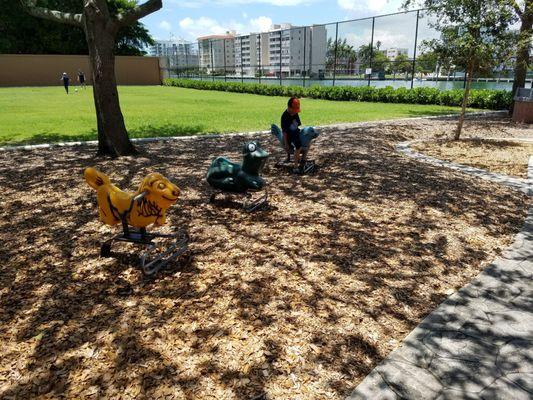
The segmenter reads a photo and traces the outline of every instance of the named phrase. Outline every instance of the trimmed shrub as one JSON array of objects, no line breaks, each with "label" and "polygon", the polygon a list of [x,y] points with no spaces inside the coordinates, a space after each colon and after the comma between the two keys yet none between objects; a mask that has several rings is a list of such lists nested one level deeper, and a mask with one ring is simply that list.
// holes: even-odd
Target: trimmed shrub
[{"label": "trimmed shrub", "polygon": [[[171,78],[164,80],[164,85],[203,90],[210,90],[273,96],[289,97],[293,96],[328,100],[347,101],[419,104],[428,104],[450,106],[462,106],[463,89],[444,90],[442,91],[435,88],[420,87],[412,89],[408,89],[403,87],[395,89],[389,86],[382,88],[377,88],[370,86],[337,86],[333,87],[319,86],[308,87],[272,85],[266,84],[192,80]],[[501,110],[509,108],[512,100],[511,92],[502,90],[472,89],[469,100],[469,107],[483,109]]]}]

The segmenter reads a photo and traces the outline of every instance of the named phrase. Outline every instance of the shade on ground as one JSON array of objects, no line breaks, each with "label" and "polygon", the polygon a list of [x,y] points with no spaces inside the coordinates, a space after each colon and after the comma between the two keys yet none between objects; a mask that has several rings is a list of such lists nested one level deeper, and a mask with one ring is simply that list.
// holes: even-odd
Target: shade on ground
[{"label": "shade on ground", "polygon": [[[314,144],[312,156],[320,167],[315,175],[299,177],[272,166],[282,153],[272,135],[256,135],[271,155],[264,174],[268,184],[271,209],[255,213],[243,213],[236,203],[221,200],[209,205],[205,174],[212,158],[221,154],[240,161],[242,137],[182,140],[139,145],[141,156],[112,159],[94,157],[95,147],[86,146],[0,153],[0,191],[3,198],[0,222],[0,320],[0,398],[68,397],[130,397],[188,399],[341,399],[452,291],[470,281],[521,228],[526,208],[524,196],[499,185],[421,163],[393,152],[395,143],[433,132],[452,132],[450,121],[420,121],[326,130]],[[82,170],[93,165],[108,173],[115,184],[124,189],[135,189],[144,175],[155,170],[171,178],[183,190],[177,204],[168,210],[165,230],[186,229],[190,235],[190,257],[170,265],[153,280],[142,279],[133,246],[117,246],[115,257],[99,258],[99,244],[117,230],[98,223],[95,192],[83,181]],[[513,133],[497,121],[467,123],[466,134],[501,130],[506,137]]]}]

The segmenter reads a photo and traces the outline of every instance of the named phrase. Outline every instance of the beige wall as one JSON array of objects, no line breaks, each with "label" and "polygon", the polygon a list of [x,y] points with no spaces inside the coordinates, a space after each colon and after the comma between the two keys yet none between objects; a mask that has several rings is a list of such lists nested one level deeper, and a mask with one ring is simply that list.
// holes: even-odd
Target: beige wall
[{"label": "beige wall", "polygon": [[[67,72],[71,80],[71,84],[77,83],[77,72],[80,67],[85,72],[89,85],[91,81],[91,73],[88,56],[80,55],[12,55],[0,54],[0,86],[40,86],[61,85],[60,79],[62,72]],[[116,75],[118,84],[125,85],[155,85],[161,83],[159,61],[158,57],[116,56]]]}]

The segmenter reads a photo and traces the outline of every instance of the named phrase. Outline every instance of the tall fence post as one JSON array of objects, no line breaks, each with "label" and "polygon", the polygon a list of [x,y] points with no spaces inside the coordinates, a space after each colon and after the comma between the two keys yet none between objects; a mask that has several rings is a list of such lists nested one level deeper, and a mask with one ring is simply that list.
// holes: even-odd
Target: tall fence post
[{"label": "tall fence post", "polygon": [[334,51],[334,55],[333,74],[333,79],[332,86],[335,86],[336,76],[337,61],[337,57],[338,37],[338,27],[339,25],[337,21],[336,26],[335,40]]},{"label": "tall fence post", "polygon": [[262,65],[261,52],[262,54],[261,47],[261,33],[259,33],[258,36],[259,41],[257,42],[256,40],[256,45],[258,53],[259,51],[258,60],[258,65],[259,69],[258,78],[260,84],[261,82],[262,69]]},{"label": "tall fence post", "polygon": [[240,61],[241,79],[241,83],[244,83],[243,72],[243,38],[241,35],[240,42]]},{"label": "tall fence post", "polygon": [[304,88],[305,86],[305,78],[307,73],[306,70],[306,49],[307,43],[306,39],[307,35],[307,27],[305,27],[303,28],[304,36],[304,42],[303,61],[303,67],[301,73],[303,77],[303,81],[302,82]]},{"label": "tall fence post", "polygon": [[415,35],[414,50],[412,68],[411,88],[412,90],[414,86],[415,68],[416,64],[417,48],[418,33],[419,23],[419,16],[420,10],[417,10],[416,17],[416,24]]},{"label": "tall fence post", "polygon": [[227,82],[227,73],[226,66],[227,68],[226,62],[227,64],[226,57],[226,39],[223,39],[223,43],[224,49],[223,53],[224,59],[224,81]]},{"label": "tall fence post", "polygon": [[199,41],[198,44],[198,74],[200,78],[201,82],[203,79],[203,74],[202,65],[204,65],[206,63],[203,61],[205,49],[205,46],[201,45],[202,42]]},{"label": "tall fence post", "polygon": [[373,61],[373,46],[375,26],[375,17],[373,17],[372,20],[372,30],[371,34],[370,53],[370,58],[369,62],[370,74],[368,74],[368,86],[370,86],[371,77],[372,73]]},{"label": "tall fence post", "polygon": [[279,74],[280,86],[282,86],[282,31],[280,28],[280,46],[279,65]]},{"label": "tall fence post", "polygon": [[189,78],[189,69],[188,54],[189,48],[185,43],[184,47],[185,53],[185,65],[186,77]]},{"label": "tall fence post", "polygon": [[202,78],[202,63],[203,65],[202,56],[201,58],[202,52],[200,46],[200,42],[198,42],[197,59],[197,70],[198,74],[200,77],[201,80]]},{"label": "tall fence post", "polygon": [[213,46],[213,42],[214,41],[210,40],[210,48],[211,66],[211,73],[213,83],[214,81],[214,75],[213,73],[214,67]]}]

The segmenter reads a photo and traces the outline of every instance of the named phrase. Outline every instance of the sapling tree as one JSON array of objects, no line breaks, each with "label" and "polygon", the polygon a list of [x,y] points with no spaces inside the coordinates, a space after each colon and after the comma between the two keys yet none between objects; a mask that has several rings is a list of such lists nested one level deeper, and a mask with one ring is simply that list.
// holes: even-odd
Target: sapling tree
[{"label": "sapling tree", "polygon": [[141,18],[158,10],[162,7],[162,0],[148,0],[141,4],[129,2],[128,7],[112,10],[106,0],[81,0],[84,9],[79,13],[72,13],[40,6],[38,0],[19,0],[30,15],[64,24],[81,27],[84,31],[88,47],[91,66],[94,98],[97,120],[99,154],[120,155],[128,155],[135,154],[136,150],[128,136],[120,106],[115,74],[115,55],[114,51],[119,29],[130,26]]},{"label": "sapling tree", "polygon": [[485,70],[490,70],[499,65],[512,54],[513,35],[509,28],[513,22],[515,16],[505,0],[425,0],[421,1],[407,0],[404,4],[405,8],[415,5],[420,5],[427,9],[428,13],[434,17],[430,25],[440,32],[440,38],[424,41],[423,46],[433,51],[439,60],[452,63],[466,72],[466,86],[464,92],[461,111],[457,127],[453,139],[458,140],[461,134],[469,98],[472,79],[475,73]]}]

